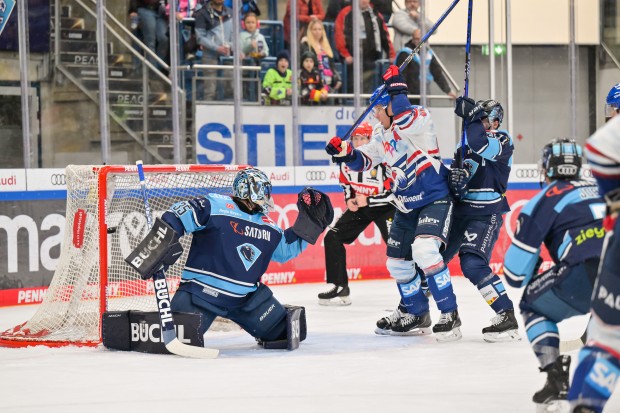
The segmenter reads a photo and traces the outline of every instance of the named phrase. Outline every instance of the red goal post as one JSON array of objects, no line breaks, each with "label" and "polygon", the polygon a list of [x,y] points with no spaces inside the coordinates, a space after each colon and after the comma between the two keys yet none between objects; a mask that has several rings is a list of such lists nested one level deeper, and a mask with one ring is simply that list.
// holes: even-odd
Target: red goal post
[{"label": "red goal post", "polygon": [[[124,262],[124,258],[138,244],[148,231],[136,166],[100,166],[70,165],[66,168],[67,200],[64,233],[60,256],[53,278],[43,301],[31,319],[0,334],[0,347],[23,347],[35,345],[58,347],[69,345],[95,346],[101,343],[101,317],[103,312],[133,310],[156,311],[152,282],[143,280]],[[144,165],[151,210],[158,216],[170,207],[173,203],[202,196],[208,193],[232,194],[232,184],[237,171],[248,167],[244,165]],[[176,291],[192,236],[182,237],[185,253],[167,272],[167,280],[171,294]]]}]

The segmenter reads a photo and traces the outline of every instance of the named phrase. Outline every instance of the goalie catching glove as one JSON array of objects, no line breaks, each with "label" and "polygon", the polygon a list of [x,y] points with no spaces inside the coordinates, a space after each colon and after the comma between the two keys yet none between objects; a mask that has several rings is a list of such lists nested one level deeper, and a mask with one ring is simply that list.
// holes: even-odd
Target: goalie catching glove
[{"label": "goalie catching glove", "polygon": [[332,221],[334,217],[334,211],[329,198],[327,195],[308,186],[298,194],[297,206],[299,211],[299,214],[292,228],[293,232],[298,236],[311,244],[315,244],[319,236]]},{"label": "goalie catching glove", "polygon": [[179,242],[179,236],[174,229],[159,218],[156,218],[155,223],[147,235],[143,240],[125,260],[125,261],[139,273],[142,279],[147,279],[151,278],[159,271],[165,271],[169,266],[174,264],[182,254],[183,250],[182,246]]}]

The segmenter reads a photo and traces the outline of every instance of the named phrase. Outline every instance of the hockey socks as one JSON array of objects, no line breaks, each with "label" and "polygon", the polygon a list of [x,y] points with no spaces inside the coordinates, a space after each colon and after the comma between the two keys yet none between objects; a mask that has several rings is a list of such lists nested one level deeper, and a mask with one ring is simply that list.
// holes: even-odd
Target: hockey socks
[{"label": "hockey socks", "polygon": [[505,286],[499,277],[495,273],[490,273],[477,283],[476,286],[484,299],[491,307],[495,312],[497,314],[503,313],[507,310],[512,310],[514,307],[506,292]]},{"label": "hockey socks", "polygon": [[408,314],[419,315],[429,311],[429,302],[422,289],[422,281],[419,273],[416,272],[413,279],[407,282],[402,283],[397,281],[397,286],[402,299],[402,303],[406,308]]},{"label": "hockey socks", "polygon": [[599,413],[603,412],[604,407],[612,393],[620,376],[620,360],[602,348],[594,346],[586,346],[579,353],[579,364],[574,373],[573,381],[568,396],[572,408],[579,412],[594,412]]},{"label": "hockey socks", "polygon": [[541,366],[547,366],[555,362],[559,354],[559,334],[558,327],[556,323],[541,315],[529,312],[523,313],[527,336],[532,348],[536,355]]},{"label": "hockey socks", "polygon": [[429,288],[439,310],[443,313],[447,313],[456,311],[457,307],[456,299],[451,281],[449,270],[445,264],[441,263],[441,265],[433,268],[424,270],[425,275],[428,282]]}]

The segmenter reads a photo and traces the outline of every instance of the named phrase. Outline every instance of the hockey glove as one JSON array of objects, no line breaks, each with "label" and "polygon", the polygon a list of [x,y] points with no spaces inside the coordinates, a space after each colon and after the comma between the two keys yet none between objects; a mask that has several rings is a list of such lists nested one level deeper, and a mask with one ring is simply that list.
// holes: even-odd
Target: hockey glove
[{"label": "hockey glove", "polygon": [[315,244],[319,236],[332,221],[334,217],[334,212],[329,197],[323,193],[310,187],[306,187],[298,195],[297,205],[299,214],[292,228],[294,233],[298,236],[311,244]]},{"label": "hockey glove", "polygon": [[340,163],[344,162],[345,163],[352,161],[355,158],[352,145],[348,141],[344,141],[339,137],[335,135],[328,143],[325,148],[326,152],[330,155],[332,155],[333,162]]},{"label": "hockey glove", "polygon": [[603,226],[606,231],[613,231],[618,217],[618,213],[620,212],[620,188],[618,188],[608,192],[604,195],[604,199],[606,204],[606,216],[603,221]]},{"label": "hockey glove", "polygon": [[454,168],[450,170],[448,185],[451,192],[455,199],[459,200],[466,195],[467,191],[467,186],[470,178],[470,174],[469,170],[465,169],[458,168]]},{"label": "hockey glove", "polygon": [[398,66],[392,64],[383,75],[384,83],[385,83],[388,94],[392,97],[402,94],[406,95],[408,92],[406,81],[400,73]]},{"label": "hockey glove", "polygon": [[179,236],[174,229],[158,217],[153,226],[147,235],[143,240],[125,260],[131,266],[140,274],[141,278],[146,279],[152,278],[154,274],[160,271],[166,271],[170,265],[173,265],[183,253],[182,245],[179,242]]},{"label": "hockey glove", "polygon": [[475,101],[468,97],[461,96],[456,99],[456,103],[455,110],[456,115],[464,119],[470,123],[474,121],[479,120],[484,117],[486,117],[486,113],[483,109],[482,103],[477,105]]}]

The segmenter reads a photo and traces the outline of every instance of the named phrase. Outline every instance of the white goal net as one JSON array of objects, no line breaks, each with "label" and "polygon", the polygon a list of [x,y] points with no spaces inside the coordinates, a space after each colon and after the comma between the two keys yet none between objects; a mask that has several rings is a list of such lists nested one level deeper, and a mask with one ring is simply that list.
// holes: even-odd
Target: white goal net
[{"label": "white goal net", "polygon": [[[149,231],[136,166],[77,166],[71,165],[66,168],[67,194],[66,221],[60,258],[55,273],[42,304],[30,320],[0,334],[0,346],[18,347],[41,344],[49,346],[78,345],[98,345],[101,341],[101,316],[104,311],[120,311],[129,310],[156,311],[156,301],[153,295],[152,280],[145,281],[123,261]],[[202,196],[210,192],[231,195],[234,177],[241,166],[204,165],[144,165],[150,207],[155,216],[159,216],[175,202]],[[181,259],[166,272],[170,293],[176,292],[192,236],[182,237],[185,251]]]}]

